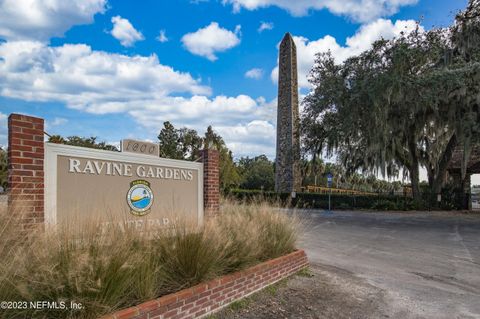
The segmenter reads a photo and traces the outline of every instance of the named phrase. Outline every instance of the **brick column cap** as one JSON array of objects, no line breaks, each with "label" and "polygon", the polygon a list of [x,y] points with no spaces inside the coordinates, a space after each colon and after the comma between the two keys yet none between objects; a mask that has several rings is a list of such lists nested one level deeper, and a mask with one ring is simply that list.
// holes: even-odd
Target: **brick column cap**
[{"label": "brick column cap", "polygon": [[44,123],[44,119],[38,117],[27,115],[15,113],[11,113],[8,118],[22,121],[28,120],[28,121],[36,123]]}]

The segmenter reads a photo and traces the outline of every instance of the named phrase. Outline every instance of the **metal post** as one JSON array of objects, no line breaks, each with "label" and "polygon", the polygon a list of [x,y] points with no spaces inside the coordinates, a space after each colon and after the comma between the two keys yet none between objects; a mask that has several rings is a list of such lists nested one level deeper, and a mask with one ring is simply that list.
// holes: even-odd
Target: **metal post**
[{"label": "metal post", "polygon": [[329,207],[328,211],[331,212],[331,189],[330,187],[329,198]]},{"label": "metal post", "polygon": [[328,195],[329,200],[329,204],[328,213],[331,213],[331,197],[332,189],[333,179],[333,175],[329,172],[327,175],[327,185],[329,189],[329,193],[328,191],[329,197]]}]

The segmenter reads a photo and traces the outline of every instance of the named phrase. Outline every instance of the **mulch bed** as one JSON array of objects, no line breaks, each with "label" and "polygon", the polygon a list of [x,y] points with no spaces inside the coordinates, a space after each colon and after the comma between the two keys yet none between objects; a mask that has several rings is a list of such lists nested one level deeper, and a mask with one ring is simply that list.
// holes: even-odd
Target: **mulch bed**
[{"label": "mulch bed", "polygon": [[302,272],[290,278],[265,289],[241,301],[236,302],[220,312],[211,316],[210,319],[235,319],[239,318],[246,319],[307,318],[330,318],[334,319],[351,318],[387,318],[382,309],[384,292],[379,289],[366,283],[345,270],[323,265],[311,265],[309,272]]}]

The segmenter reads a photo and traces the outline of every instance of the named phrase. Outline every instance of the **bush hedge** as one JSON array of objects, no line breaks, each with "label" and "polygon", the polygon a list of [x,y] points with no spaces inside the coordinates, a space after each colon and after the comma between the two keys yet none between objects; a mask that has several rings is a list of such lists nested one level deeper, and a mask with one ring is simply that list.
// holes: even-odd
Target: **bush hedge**
[{"label": "bush hedge", "polygon": [[[455,202],[453,196],[443,196],[443,201],[440,203],[436,203],[434,198],[428,194],[424,193],[421,200],[417,201],[410,197],[394,195],[379,194],[369,195],[357,195],[331,194],[331,210],[338,210],[368,209],[375,210],[429,210],[440,209],[445,210],[458,209],[458,203]],[[329,201],[329,194],[307,193],[296,193],[296,197],[292,199],[290,193],[279,193],[268,191],[235,189],[228,192],[227,196],[237,200],[250,202],[260,200],[284,206],[288,206],[300,208],[328,209]]]}]

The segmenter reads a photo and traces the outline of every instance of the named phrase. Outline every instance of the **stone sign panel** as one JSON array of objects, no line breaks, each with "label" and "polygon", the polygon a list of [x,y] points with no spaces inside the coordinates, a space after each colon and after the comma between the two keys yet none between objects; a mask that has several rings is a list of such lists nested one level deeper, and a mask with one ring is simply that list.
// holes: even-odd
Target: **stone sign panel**
[{"label": "stone sign panel", "polygon": [[213,149],[204,149],[199,152],[201,162],[194,162],[164,159],[155,155],[148,156],[148,144],[143,148],[139,144],[140,154],[133,152],[116,152],[44,142],[44,119],[20,114],[10,114],[8,118],[9,161],[7,208],[10,214],[19,216],[18,224],[26,230],[35,227],[43,228],[47,225],[67,224],[76,227],[79,222],[92,220],[93,223],[106,227],[116,225],[123,228],[145,229],[151,227],[170,225],[176,220],[186,219],[193,226],[202,224],[204,217],[208,218],[216,216],[220,213],[219,152]]},{"label": "stone sign panel", "polygon": [[125,139],[121,141],[121,151],[124,152],[128,152],[142,154],[146,155],[159,156],[159,144],[157,143],[153,143],[144,141],[140,141],[129,139]]},{"label": "stone sign panel", "polygon": [[106,151],[46,143],[45,148],[45,221],[50,224],[63,224],[78,220],[94,220],[104,226],[134,227],[138,229],[146,229],[150,227],[167,226],[177,219],[186,219],[199,225],[203,220],[203,163],[164,159],[157,157],[148,157],[134,153]]}]

